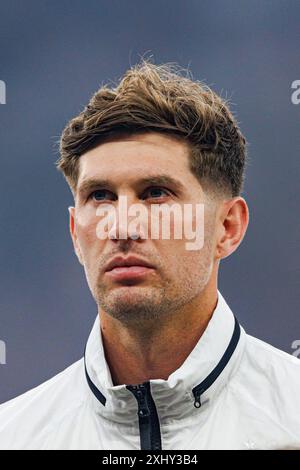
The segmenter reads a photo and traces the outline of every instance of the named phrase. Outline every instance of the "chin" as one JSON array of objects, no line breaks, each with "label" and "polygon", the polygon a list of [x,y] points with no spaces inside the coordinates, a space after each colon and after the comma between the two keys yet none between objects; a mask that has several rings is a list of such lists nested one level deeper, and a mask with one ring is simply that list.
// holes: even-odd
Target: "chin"
[{"label": "chin", "polygon": [[142,302],[144,300],[153,298],[154,292],[153,294],[153,289],[145,286],[121,286],[113,289],[108,296],[108,297],[112,299],[117,299],[118,302],[126,302],[130,304],[138,302]]}]

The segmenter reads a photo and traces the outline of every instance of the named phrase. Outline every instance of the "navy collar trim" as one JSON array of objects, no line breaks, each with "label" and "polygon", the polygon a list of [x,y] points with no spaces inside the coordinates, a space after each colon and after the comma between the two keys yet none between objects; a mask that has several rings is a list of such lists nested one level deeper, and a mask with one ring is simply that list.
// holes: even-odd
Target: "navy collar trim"
[{"label": "navy collar trim", "polygon": [[238,344],[240,337],[241,331],[240,326],[235,316],[235,325],[232,337],[228,346],[221,359],[217,365],[207,377],[198,385],[192,389],[195,399],[194,406],[198,409],[201,405],[201,396],[206,390],[212,386],[212,385],[220,375],[230,360]]}]

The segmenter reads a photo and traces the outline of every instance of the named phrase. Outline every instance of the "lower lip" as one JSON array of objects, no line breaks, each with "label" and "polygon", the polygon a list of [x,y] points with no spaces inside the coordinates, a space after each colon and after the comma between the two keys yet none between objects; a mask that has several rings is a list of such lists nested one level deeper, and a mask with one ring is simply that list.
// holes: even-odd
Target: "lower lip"
[{"label": "lower lip", "polygon": [[143,266],[128,266],[126,267],[116,267],[109,271],[105,271],[107,275],[115,280],[123,280],[139,278],[144,276],[148,274],[155,269]]}]

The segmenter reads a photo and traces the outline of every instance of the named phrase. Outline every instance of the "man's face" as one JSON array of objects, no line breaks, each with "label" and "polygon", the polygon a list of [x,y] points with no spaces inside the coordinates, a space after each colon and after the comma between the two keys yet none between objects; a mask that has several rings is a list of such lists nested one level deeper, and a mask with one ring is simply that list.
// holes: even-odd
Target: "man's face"
[{"label": "man's face", "polygon": [[[89,286],[98,306],[108,314],[124,323],[131,323],[151,321],[159,317],[161,321],[199,297],[210,280],[214,263],[215,207],[204,193],[199,182],[188,168],[188,148],[184,142],[156,133],[140,135],[134,135],[102,144],[81,156],[79,162],[79,176],[75,200],[75,209],[71,210],[70,225],[76,252],[84,268]],[[134,204],[142,204],[149,215],[148,223],[151,219],[151,205],[168,204],[179,204],[184,214],[184,205],[204,204],[204,245],[201,249],[189,250],[185,247],[188,240],[183,232],[182,239],[174,239],[174,219],[171,218],[170,239],[151,239],[149,222],[147,238],[129,239],[129,232],[121,239],[100,239],[97,233],[97,225],[100,219],[96,212],[101,206],[118,209],[121,196],[126,196],[127,206]],[[154,266],[138,277],[115,277],[105,270],[107,263],[117,256],[125,257],[137,256]],[[102,180],[102,184],[86,185],[89,180]],[[118,234],[125,230],[116,218]],[[147,226],[141,223],[141,233],[147,231]],[[164,176],[163,185],[157,178]],[[156,178],[150,183],[144,179]],[[193,224],[196,217],[193,211]],[[169,182],[166,177],[175,180]]]}]

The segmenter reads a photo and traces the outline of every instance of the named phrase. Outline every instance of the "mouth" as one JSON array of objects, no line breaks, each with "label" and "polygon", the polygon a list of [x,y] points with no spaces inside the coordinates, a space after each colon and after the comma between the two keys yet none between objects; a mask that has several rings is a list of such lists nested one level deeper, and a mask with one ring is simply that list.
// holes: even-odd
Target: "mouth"
[{"label": "mouth", "polygon": [[154,271],[154,269],[143,266],[118,266],[120,267],[116,267],[109,271],[106,271],[106,275],[111,278],[118,281],[135,279],[144,277],[149,274],[149,273]]},{"label": "mouth", "polygon": [[144,260],[138,258],[132,257],[124,258],[118,257],[109,262],[105,270],[105,275],[112,279],[116,281],[129,280],[140,279],[154,272],[155,267],[148,262]]}]

